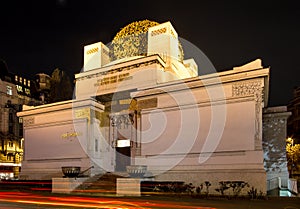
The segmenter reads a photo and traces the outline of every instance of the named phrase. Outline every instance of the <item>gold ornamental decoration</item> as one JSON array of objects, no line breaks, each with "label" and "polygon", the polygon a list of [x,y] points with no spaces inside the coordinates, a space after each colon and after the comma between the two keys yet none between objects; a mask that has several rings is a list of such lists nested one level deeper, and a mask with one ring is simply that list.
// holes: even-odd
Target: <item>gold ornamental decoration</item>
[{"label": "gold ornamental decoration", "polygon": [[[160,24],[154,21],[146,20],[141,21],[136,21],[129,24],[120,30],[115,36],[112,41],[110,48],[110,56],[112,60],[116,60],[129,57],[138,56],[143,56],[147,55],[148,39],[147,41],[148,30],[149,28]],[[179,52],[180,50],[179,60],[182,61],[183,59],[183,51],[182,46],[179,41]]]}]

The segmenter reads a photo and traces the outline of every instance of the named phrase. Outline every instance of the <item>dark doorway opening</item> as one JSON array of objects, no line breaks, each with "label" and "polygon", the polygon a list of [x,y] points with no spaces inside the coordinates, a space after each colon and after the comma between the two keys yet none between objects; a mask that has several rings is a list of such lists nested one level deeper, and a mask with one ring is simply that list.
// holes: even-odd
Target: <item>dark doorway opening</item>
[{"label": "dark doorway opening", "polygon": [[116,147],[116,171],[117,171],[121,172],[126,171],[126,166],[130,165],[131,157],[131,151],[130,146],[126,147]]}]

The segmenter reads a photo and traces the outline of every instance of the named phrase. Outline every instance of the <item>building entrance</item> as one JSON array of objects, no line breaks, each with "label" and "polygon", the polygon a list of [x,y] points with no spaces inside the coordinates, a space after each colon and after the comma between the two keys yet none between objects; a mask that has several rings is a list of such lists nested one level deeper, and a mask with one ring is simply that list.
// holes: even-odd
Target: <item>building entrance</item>
[{"label": "building entrance", "polygon": [[126,140],[119,140],[117,141],[116,154],[116,171],[121,172],[127,171],[126,170],[126,166],[130,165],[131,161],[131,155],[130,140],[128,139]]}]

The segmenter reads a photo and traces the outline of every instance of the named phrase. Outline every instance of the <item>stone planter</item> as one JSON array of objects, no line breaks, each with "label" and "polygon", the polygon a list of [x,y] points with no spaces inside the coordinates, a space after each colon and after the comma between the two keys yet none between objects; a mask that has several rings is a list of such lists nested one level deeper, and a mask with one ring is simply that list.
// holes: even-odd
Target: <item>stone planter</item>
[{"label": "stone planter", "polygon": [[81,167],[71,166],[64,166],[63,168],[62,166],[62,171],[64,175],[64,177],[72,178],[77,177],[79,176],[81,169]]},{"label": "stone planter", "polygon": [[147,171],[147,166],[145,165],[129,165],[131,166],[126,166],[127,173],[128,173],[130,177],[135,178],[143,178],[145,174]]}]

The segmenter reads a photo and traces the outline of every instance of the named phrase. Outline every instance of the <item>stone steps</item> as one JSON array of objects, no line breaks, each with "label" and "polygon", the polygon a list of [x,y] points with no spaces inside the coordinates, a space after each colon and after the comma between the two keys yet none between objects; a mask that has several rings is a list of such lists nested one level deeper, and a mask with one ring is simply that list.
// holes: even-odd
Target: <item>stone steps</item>
[{"label": "stone steps", "polygon": [[72,193],[94,193],[111,194],[115,194],[116,192],[116,179],[119,178],[123,178],[123,176],[111,173],[107,173],[103,174],[99,174],[89,178],[89,179],[82,184],[73,191]]}]

